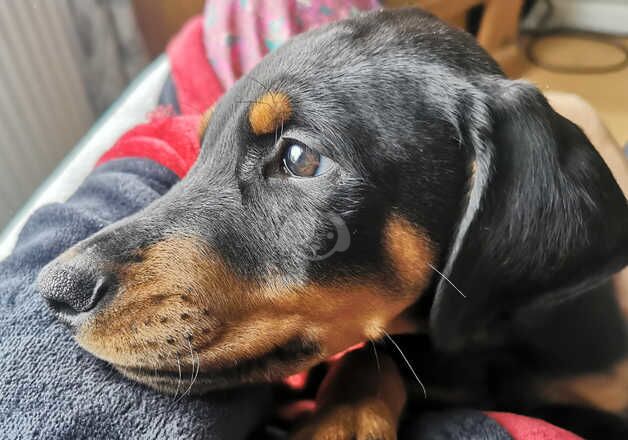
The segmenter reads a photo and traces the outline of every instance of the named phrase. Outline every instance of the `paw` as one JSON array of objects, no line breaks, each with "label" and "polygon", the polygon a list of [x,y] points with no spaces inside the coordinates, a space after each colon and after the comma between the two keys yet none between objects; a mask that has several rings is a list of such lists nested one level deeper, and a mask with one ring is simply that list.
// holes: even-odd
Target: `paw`
[{"label": "paw", "polygon": [[292,440],[397,440],[397,421],[385,404],[378,400],[373,399],[350,404],[339,405],[327,408],[316,414],[299,430],[292,436]]}]

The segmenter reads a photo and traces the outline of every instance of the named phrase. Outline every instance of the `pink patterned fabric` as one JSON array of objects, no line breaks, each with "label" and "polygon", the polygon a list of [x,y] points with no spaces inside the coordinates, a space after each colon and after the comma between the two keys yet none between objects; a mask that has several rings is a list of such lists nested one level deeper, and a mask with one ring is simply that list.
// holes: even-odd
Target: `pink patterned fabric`
[{"label": "pink patterned fabric", "polygon": [[379,0],[208,0],[205,7],[204,20],[204,41],[208,59],[222,86],[226,90],[240,77],[252,69],[266,53],[278,47],[290,37],[318,26],[352,16],[362,11],[381,8]]}]

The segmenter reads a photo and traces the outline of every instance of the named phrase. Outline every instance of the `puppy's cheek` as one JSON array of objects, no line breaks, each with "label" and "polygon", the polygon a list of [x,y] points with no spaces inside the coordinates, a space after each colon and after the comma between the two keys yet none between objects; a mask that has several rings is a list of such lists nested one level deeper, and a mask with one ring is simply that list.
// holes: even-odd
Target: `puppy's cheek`
[{"label": "puppy's cheek", "polygon": [[197,354],[202,368],[228,367],[243,359],[251,359],[261,356],[295,338],[306,338],[321,347],[318,359],[334,354],[367,339],[378,339],[393,328],[399,315],[416,300],[431,278],[429,266],[433,260],[433,248],[425,234],[401,217],[393,217],[388,221],[383,237],[386,270],[366,278],[294,287],[278,283],[256,283],[240,279],[232,273],[217,255],[200,243],[188,238],[173,238],[156,244],[144,250],[137,262],[131,263],[119,271],[121,289],[108,306],[77,332],[78,343],[96,356],[120,366],[156,365],[172,368],[189,361],[192,353]]},{"label": "puppy's cheek", "polygon": [[156,244],[142,251],[138,262],[129,264],[118,271],[120,290],[106,307],[78,330],[76,338],[80,345],[95,355],[116,364],[133,366],[139,363],[160,364],[176,362],[176,358],[189,356],[190,351],[203,349],[219,338],[224,330],[223,322],[229,322],[232,316],[242,315],[239,304],[247,304],[241,298],[252,288],[232,274],[215,254],[199,243],[189,238],[173,238]]},{"label": "puppy's cheek", "polygon": [[427,232],[416,226],[400,215],[393,215],[387,220],[383,235],[384,253],[392,277],[389,281],[394,292],[402,296],[410,296],[416,299],[428,285],[432,275],[432,267],[435,263],[436,247],[428,237]]},{"label": "puppy's cheek", "polygon": [[388,329],[392,321],[412,302],[411,298],[391,294],[385,280],[375,278],[358,282],[339,283],[335,285],[314,285],[285,294],[282,301],[273,303],[272,307],[268,312],[279,318],[277,324],[289,317],[294,317],[302,333],[320,343],[322,356],[330,356],[368,339],[376,340],[381,338]]},{"label": "puppy's cheek", "polygon": [[317,331],[328,353],[343,350],[354,344],[368,339],[373,340],[381,339],[386,332],[393,333],[411,332],[416,330],[416,322],[404,318],[404,312],[417,301],[431,280],[436,248],[425,232],[401,216],[395,215],[389,218],[383,231],[382,240],[383,269],[377,273],[359,280],[354,279],[337,285],[315,286],[306,290],[305,295],[298,295],[296,302],[302,310],[311,312],[303,318],[308,324],[313,333]]}]

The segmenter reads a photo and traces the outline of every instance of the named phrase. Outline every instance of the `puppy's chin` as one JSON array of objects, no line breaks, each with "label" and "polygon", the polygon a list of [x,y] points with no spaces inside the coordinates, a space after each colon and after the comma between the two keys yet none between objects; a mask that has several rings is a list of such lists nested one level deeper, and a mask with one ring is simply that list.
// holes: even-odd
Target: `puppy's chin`
[{"label": "puppy's chin", "polygon": [[177,396],[184,395],[201,395],[211,391],[221,390],[256,384],[278,382],[289,376],[308,369],[321,362],[319,358],[300,359],[286,363],[275,360],[267,360],[263,358],[246,360],[240,364],[231,368],[201,371],[196,366],[192,369],[178,370],[132,367],[113,365],[117,370],[127,378],[156,390],[162,393]]},{"label": "puppy's chin", "polygon": [[191,363],[186,359],[178,360],[174,366],[171,362],[150,366],[135,366],[112,364],[115,368],[128,378],[135,381],[167,394],[179,395],[183,393],[197,395],[210,391],[236,387],[241,385],[277,382],[288,376],[308,369],[324,360],[318,343],[300,338],[295,338],[259,356],[251,358],[231,359],[227,365],[215,366],[204,364],[198,355]]},{"label": "puppy's chin", "polygon": [[227,381],[218,377],[208,377],[204,374],[193,372],[181,372],[181,374],[170,371],[155,370],[114,366],[118,371],[127,378],[153,389],[161,393],[171,395],[176,397],[186,395],[195,396],[204,394],[213,390],[218,390],[237,385],[231,384]]}]

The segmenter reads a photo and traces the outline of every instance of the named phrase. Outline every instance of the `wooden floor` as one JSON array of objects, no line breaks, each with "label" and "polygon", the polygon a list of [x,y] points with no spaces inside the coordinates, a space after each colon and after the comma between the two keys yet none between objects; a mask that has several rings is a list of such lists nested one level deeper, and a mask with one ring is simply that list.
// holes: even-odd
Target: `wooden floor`
[{"label": "wooden floor", "polygon": [[[554,73],[533,65],[529,65],[523,72],[522,77],[535,83],[543,90],[557,90],[576,93],[588,100],[598,111],[614,136],[621,145],[628,143],[628,67],[618,72],[602,74],[576,74]],[[561,37],[553,37],[538,44],[536,52],[541,59],[546,62],[568,64],[608,65],[621,60],[622,56],[618,49],[592,42]],[[623,43],[628,47],[628,39],[623,39]]]}]

